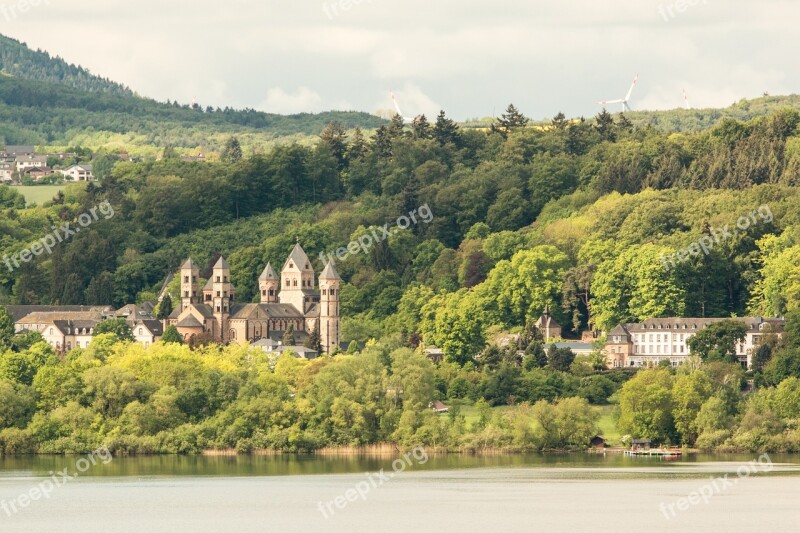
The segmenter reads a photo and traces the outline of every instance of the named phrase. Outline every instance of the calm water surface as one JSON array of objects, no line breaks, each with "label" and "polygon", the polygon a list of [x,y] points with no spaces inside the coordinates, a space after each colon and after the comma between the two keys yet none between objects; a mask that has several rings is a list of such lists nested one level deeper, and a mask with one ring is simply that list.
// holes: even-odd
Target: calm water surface
[{"label": "calm water surface", "polygon": [[[676,461],[630,458],[618,454],[598,455],[573,454],[554,456],[525,455],[499,457],[433,456],[422,465],[412,456],[395,474],[391,458],[249,457],[172,457],[116,458],[106,464],[76,463],[80,457],[0,458],[0,532],[35,532],[56,530],[66,532],[329,532],[374,531],[385,532],[559,531],[680,531],[779,532],[800,530],[800,456],[771,455],[772,465],[738,469],[757,457],[746,455],[696,455]],[[51,475],[64,469],[72,476],[79,468],[87,471],[68,481],[56,474],[61,486],[54,486]],[[50,491],[49,498],[42,497],[41,490]]]}]

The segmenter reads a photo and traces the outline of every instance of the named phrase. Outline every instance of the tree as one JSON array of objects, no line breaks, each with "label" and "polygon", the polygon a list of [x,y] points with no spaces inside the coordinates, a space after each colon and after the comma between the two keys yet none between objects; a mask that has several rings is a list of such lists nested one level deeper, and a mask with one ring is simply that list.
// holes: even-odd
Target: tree
[{"label": "tree", "polygon": [[555,344],[552,344],[548,350],[547,355],[548,363],[550,367],[556,370],[568,372],[575,358],[575,354],[568,348],[557,348]]},{"label": "tree", "polygon": [[672,386],[672,377],[669,371],[661,369],[647,369],[641,371],[631,380],[624,384],[619,393],[619,400],[620,416],[618,422],[618,428],[624,434],[628,434],[635,438],[647,438],[659,443],[673,442],[674,436],[673,407],[671,390]]},{"label": "tree", "polygon": [[226,142],[220,156],[222,161],[229,164],[238,162],[243,158],[243,152],[241,146],[237,138],[235,136],[229,138]]},{"label": "tree", "polygon": [[93,335],[95,336],[108,333],[114,334],[117,340],[122,342],[129,341],[134,341],[134,339],[131,326],[127,320],[123,318],[118,318],[114,319],[108,319],[101,322],[95,326]]},{"label": "tree", "polygon": [[456,122],[446,117],[445,111],[440,111],[437,117],[433,130],[433,137],[440,145],[444,146],[448,144],[452,144],[457,147],[459,147],[461,143],[461,139],[458,126]]},{"label": "tree", "polygon": [[717,361],[738,362],[736,347],[746,339],[747,327],[743,322],[735,320],[725,320],[710,325],[690,338],[687,342],[691,353],[699,356],[705,361]]},{"label": "tree", "polygon": [[702,430],[697,423],[697,417],[704,403],[712,396],[713,388],[710,379],[701,371],[695,371],[688,374],[679,375],[675,380],[672,389],[673,415],[675,427],[681,438],[681,442],[686,445],[693,445]]},{"label": "tree", "polygon": [[0,350],[10,347],[12,339],[14,336],[14,322],[12,317],[6,307],[0,307]]},{"label": "tree", "polygon": [[307,338],[304,344],[306,347],[317,352],[317,354],[323,354],[323,348],[321,342],[321,337],[316,324],[311,332],[311,333]]},{"label": "tree", "polygon": [[296,341],[294,333],[294,324],[289,324],[288,328],[284,333],[282,341],[283,346],[296,346]]},{"label": "tree", "polygon": [[156,311],[156,318],[160,320],[164,320],[168,318],[172,313],[174,309],[172,300],[171,296],[167,292],[161,302],[158,303]]},{"label": "tree", "polygon": [[513,104],[509,104],[506,110],[496,122],[491,125],[491,132],[501,134],[505,139],[513,131],[527,126],[529,119],[522,114]]},{"label": "tree", "polygon": [[173,324],[167,327],[162,336],[161,341],[165,343],[183,344],[183,338],[180,334],[177,329]]}]

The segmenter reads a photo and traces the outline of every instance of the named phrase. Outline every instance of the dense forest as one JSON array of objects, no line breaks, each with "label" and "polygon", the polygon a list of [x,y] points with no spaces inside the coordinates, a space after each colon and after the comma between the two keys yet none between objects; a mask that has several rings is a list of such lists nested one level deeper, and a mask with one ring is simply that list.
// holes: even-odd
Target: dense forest
[{"label": "dense forest", "polygon": [[240,110],[169,102],[164,103],[138,96],[125,87],[91,74],[84,68],[69,64],[42,51],[32,51],[23,44],[0,35],[0,144],[25,144],[60,147],[81,145],[96,150],[127,150],[132,154],[156,158],[165,147],[188,153],[207,152],[222,152],[226,138],[235,133],[244,147],[250,151],[265,150],[280,142],[309,141],[309,136],[317,136],[329,122],[336,121],[348,128],[360,127],[367,130],[379,127],[387,121],[366,113],[337,111],[316,114],[304,113],[286,116],[261,112],[251,109]]},{"label": "dense forest", "polygon": [[[313,362],[264,360],[241,348],[159,346],[148,351],[110,338],[60,360],[35,339],[4,336],[8,350],[0,360],[7,405],[20,408],[6,415],[2,437],[6,449],[65,451],[115,437],[118,449],[133,451],[193,451],[206,447],[305,449],[328,445],[418,441],[460,449],[488,447],[539,449],[579,446],[595,428],[596,414],[585,403],[615,403],[621,430],[662,441],[725,448],[797,449],[793,426],[783,421],[783,395],[795,395],[800,368],[798,325],[800,113],[786,109],[745,122],[728,119],[701,133],[670,134],[603,112],[590,121],[569,121],[559,113],[546,128],[528,126],[528,119],[512,106],[488,131],[462,130],[442,112],[432,123],[420,116],[410,127],[397,117],[368,138],[337,123],[328,124],[313,146],[293,144],[249,156],[230,148],[219,163],[191,163],[169,156],[160,161],[118,162],[99,184],[72,186],[45,206],[27,206],[13,188],[0,188],[0,253],[11,255],[105,201],[113,207],[114,217],[99,220],[53,250],[16,269],[0,269],[0,303],[122,304],[152,300],[166,278],[189,254],[207,270],[221,253],[228,259],[240,302],[256,299],[256,278],[268,261],[280,265],[298,238],[320,270],[319,253],[328,253],[425,205],[432,215],[429,223],[420,222],[337,264],[342,278],[343,338],[352,342],[352,354]],[[716,351],[699,354],[708,364],[643,372],[631,381],[629,373],[606,371],[600,355],[575,359],[570,352],[546,351],[532,323],[548,305],[570,336],[591,328],[601,334],[621,321],[667,316],[787,315],[791,333],[766,345],[752,378],[761,391],[746,400],[739,395],[741,371]],[[461,416],[432,417],[425,403],[433,397],[478,402],[479,422],[467,425]],[[446,361],[435,366],[414,350],[431,344],[444,348]],[[72,386],[45,393],[47,376],[69,374]],[[521,341],[510,347],[493,344],[498,332],[519,332]],[[625,402],[639,386],[653,393],[652,402]],[[706,243],[707,252],[683,253],[695,243]],[[490,406],[516,405],[516,410],[490,413]],[[708,412],[727,415],[721,429]],[[402,398],[387,398],[386,390],[406,390]],[[77,430],[89,419],[99,421],[83,434]],[[406,371],[410,381],[392,385]]]}]

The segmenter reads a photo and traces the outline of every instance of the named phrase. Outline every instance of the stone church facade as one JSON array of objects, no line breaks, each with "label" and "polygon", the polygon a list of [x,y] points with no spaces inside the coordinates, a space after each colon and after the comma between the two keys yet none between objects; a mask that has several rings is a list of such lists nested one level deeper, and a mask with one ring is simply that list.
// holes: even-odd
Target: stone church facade
[{"label": "stone church facade", "polygon": [[298,242],[291,252],[278,276],[271,264],[267,264],[258,280],[260,303],[236,303],[235,288],[231,282],[230,267],[222,256],[213,268],[211,276],[203,288],[199,286],[199,268],[191,259],[187,259],[180,268],[181,294],[180,302],[166,321],[166,325],[174,325],[185,339],[204,334],[210,335],[216,342],[248,344],[265,338],[280,339],[290,327],[298,340],[307,337],[315,331],[319,333],[323,351],[331,353],[340,346],[340,321],[339,294],[341,280],[332,263],[328,263],[317,279],[311,262]]}]

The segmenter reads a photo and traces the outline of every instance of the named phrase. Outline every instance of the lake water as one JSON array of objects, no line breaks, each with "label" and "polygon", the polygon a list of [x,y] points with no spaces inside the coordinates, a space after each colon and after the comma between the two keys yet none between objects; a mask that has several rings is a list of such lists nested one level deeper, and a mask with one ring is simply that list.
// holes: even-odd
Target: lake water
[{"label": "lake water", "polygon": [[[800,530],[800,456],[773,455],[755,462],[757,457],[746,455],[696,455],[676,461],[627,457],[617,454],[526,455],[477,458],[457,455],[424,457],[420,454],[400,459],[269,456],[245,457],[143,457],[78,462],[79,457],[0,458],[0,532],[313,532],[485,532],[668,531],[784,532]],[[58,472],[70,475],[81,474],[66,481]]]}]

